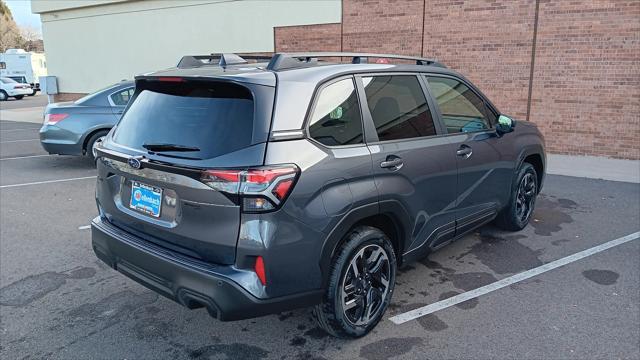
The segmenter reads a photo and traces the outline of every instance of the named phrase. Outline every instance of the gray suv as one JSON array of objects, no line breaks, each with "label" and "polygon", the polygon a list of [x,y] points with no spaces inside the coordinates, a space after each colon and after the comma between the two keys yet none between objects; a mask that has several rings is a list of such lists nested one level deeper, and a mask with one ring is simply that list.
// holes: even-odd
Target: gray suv
[{"label": "gray suv", "polygon": [[[99,216],[92,221],[92,245],[97,256],[117,271],[189,308],[203,307],[220,320],[246,319],[299,307],[315,306],[313,312],[320,326],[335,337],[363,337],[380,321],[392,298],[397,267],[420,258],[493,220],[502,228],[517,231],[527,226],[544,179],[545,163],[544,140],[534,124],[514,121],[503,115],[480,91],[461,75],[430,59],[390,55],[350,53],[279,53],[268,59],[242,57],[232,54],[183,57],[177,67],[137,77],[135,92],[120,121],[97,148],[98,176],[96,194]],[[339,63],[347,57],[352,63]]]}]

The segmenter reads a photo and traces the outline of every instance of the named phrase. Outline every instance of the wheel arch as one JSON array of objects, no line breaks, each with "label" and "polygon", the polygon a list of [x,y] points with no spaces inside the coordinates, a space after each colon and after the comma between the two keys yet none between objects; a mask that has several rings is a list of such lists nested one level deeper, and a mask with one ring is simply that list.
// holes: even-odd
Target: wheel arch
[{"label": "wheel arch", "polygon": [[402,205],[396,201],[385,201],[387,202],[374,203],[355,208],[342,217],[340,221],[331,231],[323,244],[320,265],[322,276],[323,288],[327,285],[329,278],[329,271],[332,259],[334,259],[340,248],[344,242],[345,236],[354,228],[360,226],[370,226],[380,229],[391,241],[396,253],[396,260],[399,266],[403,261],[402,255],[407,245],[406,240],[407,229],[409,228],[408,221],[408,214]]},{"label": "wheel arch", "polygon": [[106,131],[108,133],[111,129],[113,127],[99,127],[94,129],[93,129],[85,135],[82,144],[82,150],[83,154],[86,154],[87,150],[88,141],[97,133],[102,131]]},{"label": "wheel arch", "polygon": [[538,183],[538,193],[541,191],[545,176],[546,168],[546,157],[544,151],[541,146],[537,145],[533,145],[522,150],[520,154],[518,163],[515,169],[519,169],[524,162],[531,164],[534,168],[536,170]]}]

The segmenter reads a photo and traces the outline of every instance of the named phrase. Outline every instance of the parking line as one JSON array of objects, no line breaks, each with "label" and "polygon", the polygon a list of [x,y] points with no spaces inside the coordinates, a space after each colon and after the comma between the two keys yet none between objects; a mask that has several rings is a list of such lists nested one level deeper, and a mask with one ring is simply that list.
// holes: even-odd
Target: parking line
[{"label": "parking line", "polygon": [[466,292],[460,294],[435,303],[418,308],[389,318],[389,320],[398,325],[452,306],[463,302],[500,289],[563,266],[622,244],[635,240],[640,239],[640,232],[636,232],[625,236],[568,256],[548,263],[543,265],[503,279],[485,286]]},{"label": "parking line", "polygon": [[86,226],[82,226],[78,227],[78,230],[86,230],[91,228],[91,225],[84,225]]},{"label": "parking line", "polygon": [[45,157],[54,156],[50,154],[43,154],[41,155],[32,155],[28,156],[14,157],[0,158],[0,161],[9,160],[14,160],[32,158]]},{"label": "parking line", "polygon": [[50,180],[37,182],[23,183],[18,184],[4,185],[0,186],[0,188],[8,188],[19,187],[35,185],[47,184],[61,182],[75,181],[76,180],[94,179],[97,177],[95,176],[89,176],[87,177],[81,177],[64,179],[54,180]]},{"label": "parking line", "polygon": [[25,142],[32,141],[40,141],[39,137],[38,139],[30,139],[16,140],[4,141],[0,141],[0,144],[7,143]]}]

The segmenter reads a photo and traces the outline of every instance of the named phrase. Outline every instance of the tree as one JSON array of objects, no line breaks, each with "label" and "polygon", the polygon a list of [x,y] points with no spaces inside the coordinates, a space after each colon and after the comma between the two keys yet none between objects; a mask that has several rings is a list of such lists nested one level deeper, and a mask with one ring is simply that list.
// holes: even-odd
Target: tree
[{"label": "tree", "polygon": [[24,38],[22,36],[20,31],[13,18],[10,10],[3,0],[0,0],[0,52],[5,52],[9,48],[19,48],[23,46],[25,42]]},{"label": "tree", "polygon": [[29,52],[44,52],[43,41],[41,36],[38,30],[31,26],[20,26],[19,28],[23,41],[20,47],[24,49]]}]

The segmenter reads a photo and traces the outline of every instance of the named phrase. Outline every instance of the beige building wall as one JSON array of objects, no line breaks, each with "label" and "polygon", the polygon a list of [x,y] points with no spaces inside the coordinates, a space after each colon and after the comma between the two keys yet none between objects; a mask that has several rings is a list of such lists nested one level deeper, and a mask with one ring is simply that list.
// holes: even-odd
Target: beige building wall
[{"label": "beige building wall", "polygon": [[49,74],[57,76],[60,93],[88,93],[123,79],[132,79],[135,75],[176,65],[181,56],[189,54],[208,54],[214,52],[272,52],[274,48],[274,26],[327,23],[335,23],[341,21],[341,0],[312,1],[302,0],[285,0],[273,1],[251,0],[236,1],[222,0],[175,0],[101,0],[87,1],[65,0],[32,0],[32,11],[41,15],[46,56]]}]

